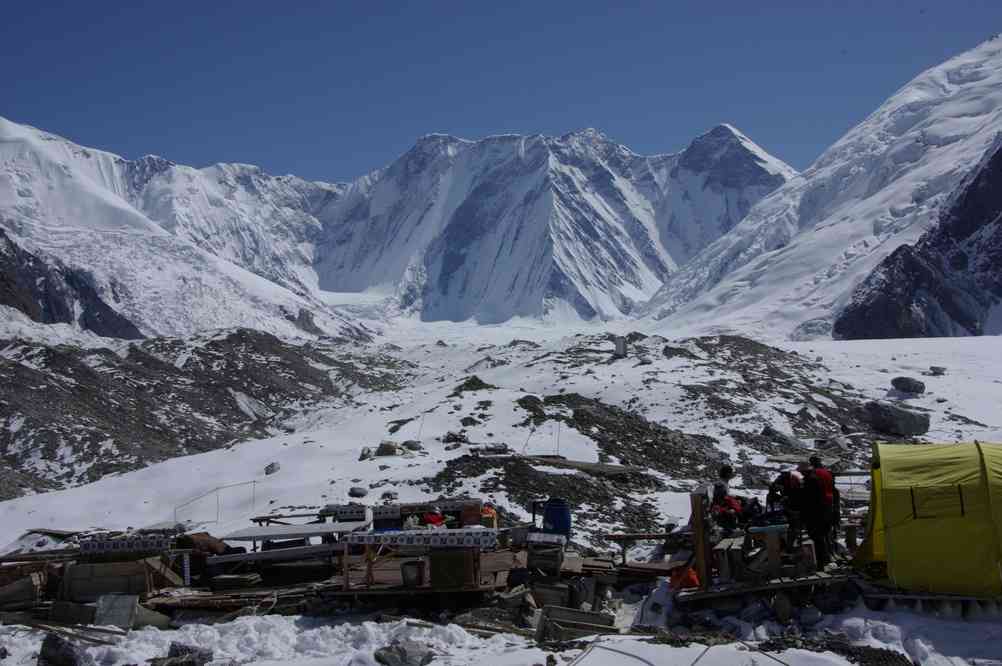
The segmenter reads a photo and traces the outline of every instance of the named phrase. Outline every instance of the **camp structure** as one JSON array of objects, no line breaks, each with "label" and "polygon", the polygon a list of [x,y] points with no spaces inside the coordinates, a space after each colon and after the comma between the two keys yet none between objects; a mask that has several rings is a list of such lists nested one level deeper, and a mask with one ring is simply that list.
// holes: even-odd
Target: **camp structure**
[{"label": "camp structure", "polygon": [[872,463],[870,510],[866,536],[855,557],[856,567],[872,570],[886,566],[886,577],[895,588],[917,593],[962,595],[981,598],[1002,597],[1002,445],[973,442],[953,444],[875,444]]}]

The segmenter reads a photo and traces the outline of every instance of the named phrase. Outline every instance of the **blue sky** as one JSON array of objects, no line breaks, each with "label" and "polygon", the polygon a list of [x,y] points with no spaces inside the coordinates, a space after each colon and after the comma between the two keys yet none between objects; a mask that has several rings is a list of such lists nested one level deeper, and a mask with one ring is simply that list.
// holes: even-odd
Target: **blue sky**
[{"label": "blue sky", "polygon": [[563,2],[133,2],[51,2],[6,0],[0,22],[0,115],[132,158],[152,152],[195,167],[226,160],[253,163],[269,171],[325,180],[347,180],[389,163],[427,132],[446,132],[469,138],[507,132],[557,134],[592,125],[640,153],[674,152],[717,122],[731,122],[775,155],[801,168],[915,74],[1002,31],[1002,2],[965,0],[842,2],[668,2],[635,3]]}]

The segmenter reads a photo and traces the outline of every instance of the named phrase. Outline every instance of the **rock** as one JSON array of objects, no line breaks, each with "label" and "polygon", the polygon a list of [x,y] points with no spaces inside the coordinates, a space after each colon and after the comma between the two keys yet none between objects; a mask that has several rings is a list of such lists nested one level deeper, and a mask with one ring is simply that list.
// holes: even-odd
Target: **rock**
[{"label": "rock", "polygon": [[902,376],[900,377],[895,377],[890,384],[897,390],[905,393],[916,394],[921,394],[925,392],[925,384],[917,379]]},{"label": "rock", "polygon": [[0,646],[0,661],[1,661],[5,659],[9,656],[9,653],[6,647],[2,646]]},{"label": "rock", "polygon": [[930,366],[929,370],[929,374],[933,376],[942,376],[946,374],[946,368],[942,366]]},{"label": "rock", "polygon": [[835,614],[841,612],[845,606],[839,595],[832,592],[821,592],[814,595],[813,600],[814,605],[823,613],[828,614]]},{"label": "rock", "polygon": [[58,635],[47,633],[44,637],[37,661],[37,666],[80,666],[91,663],[88,656],[82,649]]},{"label": "rock", "polygon": [[267,465],[264,469],[265,475],[271,475],[279,471],[281,467],[278,462],[272,462]]},{"label": "rock", "polygon": [[349,496],[355,498],[361,498],[366,496],[370,492],[366,488],[358,486],[352,486],[349,491]]},{"label": "rock", "polygon": [[448,347],[449,345],[442,340],[440,339],[436,341],[435,345],[439,347]]},{"label": "rock", "polygon": [[391,440],[385,440],[380,443],[375,452],[375,456],[394,456],[400,454],[400,448],[397,443]]},{"label": "rock", "polygon": [[774,442],[782,444],[792,448],[805,448],[804,442],[794,436],[782,432],[770,425],[766,425],[763,429],[761,434]]},{"label": "rock", "polygon": [[381,499],[386,500],[394,500],[398,499],[399,495],[398,491],[384,491],[381,496]]},{"label": "rock", "polygon": [[798,614],[798,621],[802,626],[809,627],[814,625],[821,621],[823,616],[821,611],[816,607],[812,605],[808,605],[800,610]]},{"label": "rock", "polygon": [[864,404],[862,419],[869,424],[872,428],[880,433],[903,436],[921,435],[929,431],[930,419],[928,415],[911,411],[885,403],[872,401]]},{"label": "rock", "polygon": [[203,666],[213,660],[213,651],[208,649],[198,647],[175,642],[171,642],[169,647],[167,659],[168,663],[172,666]]},{"label": "rock", "polygon": [[466,435],[462,433],[456,433],[452,431],[448,431],[444,437],[442,441],[445,443],[467,443],[468,439]]},{"label": "rock", "polygon": [[374,457],[374,453],[370,447],[363,447],[360,453],[358,460],[361,461],[372,459]]},{"label": "rock", "polygon": [[407,440],[402,443],[402,447],[410,451],[420,451],[424,448],[420,442],[416,440]]},{"label": "rock", "polygon": [[728,615],[736,615],[742,611],[742,602],[740,598],[735,596],[713,599],[710,603],[710,607],[719,615],[725,616]]},{"label": "rock", "polygon": [[780,623],[785,623],[789,622],[793,615],[794,607],[788,595],[782,592],[778,592],[772,600],[771,607],[772,611]]},{"label": "rock", "polygon": [[461,447],[461,444],[458,442],[453,442],[455,443],[448,444],[443,448],[447,451],[450,451],[455,450]]},{"label": "rock", "polygon": [[765,602],[760,599],[755,599],[741,610],[739,617],[742,620],[756,626],[768,618],[771,614],[771,609]]},{"label": "rock", "polygon": [[461,419],[460,422],[464,427],[472,427],[480,424],[479,420],[475,418],[470,416],[466,416]]},{"label": "rock", "polygon": [[377,649],[373,655],[377,663],[387,666],[424,666],[432,662],[435,656],[433,652],[423,644],[410,640],[395,641],[390,645]]}]

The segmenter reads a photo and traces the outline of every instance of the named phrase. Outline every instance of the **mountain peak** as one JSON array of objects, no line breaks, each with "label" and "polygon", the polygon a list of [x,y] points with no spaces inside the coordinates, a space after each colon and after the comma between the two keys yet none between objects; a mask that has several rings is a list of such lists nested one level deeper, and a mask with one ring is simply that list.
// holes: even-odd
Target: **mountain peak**
[{"label": "mountain peak", "polygon": [[721,123],[696,138],[680,155],[679,166],[693,172],[711,174],[711,179],[726,187],[733,187],[751,184],[760,184],[775,187],[797,174],[793,168],[768,153],[731,124]]}]

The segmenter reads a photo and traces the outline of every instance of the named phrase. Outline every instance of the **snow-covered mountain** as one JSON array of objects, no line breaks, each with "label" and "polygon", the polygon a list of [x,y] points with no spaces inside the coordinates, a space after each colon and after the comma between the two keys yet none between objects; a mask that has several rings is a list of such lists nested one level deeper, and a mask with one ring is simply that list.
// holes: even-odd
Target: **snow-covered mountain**
[{"label": "snow-covered mountain", "polygon": [[898,247],[916,241],[938,217],[939,209],[963,178],[978,162],[1002,125],[1002,39],[997,37],[916,77],[831,147],[813,165],[757,204],[736,228],[706,248],[667,281],[645,311],[678,325],[714,322],[723,327],[755,331],[781,331],[799,337],[830,334],[833,318],[850,300],[854,287]]},{"label": "snow-covered mountain", "polygon": [[840,338],[888,338],[1002,334],[1002,173],[1002,138],[1000,134],[977,167],[963,182],[944,211],[939,222],[914,245],[903,245],[886,258],[856,289],[852,301],[835,320],[834,335]]},{"label": "snow-covered mountain", "polygon": [[249,165],[225,164],[196,169],[151,156],[132,161],[0,119],[0,225],[26,252],[86,273],[97,295],[146,335],[186,335],[209,328],[243,326],[277,333],[354,332],[345,319],[325,306],[321,291],[358,292],[376,288],[396,294],[395,309],[416,312],[424,319],[503,321],[513,316],[568,312],[582,318],[621,316],[649,298],[676,267],[733,227],[757,201],[795,173],[730,126],[717,126],[680,153],[642,157],[591,129],[555,138],[539,136],[497,136],[473,142],[442,135],[427,136],[394,163],[347,185],[311,182],[291,176],[275,177]]},{"label": "snow-covered mountain", "polygon": [[[302,210],[337,195],[337,187],[269,176],[252,166],[223,165],[197,170],[150,156],[132,162],[106,152],[85,148],[53,135],[0,118],[0,224],[10,242],[42,264],[53,264],[80,277],[94,294],[144,335],[189,335],[200,330],[240,326],[286,335],[323,332],[333,335],[365,335],[359,328],[312,296],[307,273],[300,270],[309,261],[308,230],[319,223]],[[87,305],[76,304],[74,322],[84,329],[89,327],[80,316]]]},{"label": "snow-covered mountain", "polygon": [[352,184],[345,195],[321,212],[325,238],[319,243],[317,269],[322,290],[357,291],[380,285],[396,287],[402,306],[419,310],[423,319],[503,321],[513,316],[540,316],[564,308],[583,318],[620,316],[648,299],[675,268],[732,228],[759,199],[792,177],[795,172],[730,126],[720,125],[697,139],[682,153],[644,157],[590,129],[558,137],[503,135],[472,142],[442,135],[426,136],[395,163]]}]

